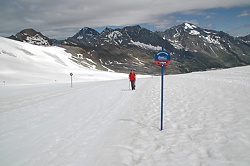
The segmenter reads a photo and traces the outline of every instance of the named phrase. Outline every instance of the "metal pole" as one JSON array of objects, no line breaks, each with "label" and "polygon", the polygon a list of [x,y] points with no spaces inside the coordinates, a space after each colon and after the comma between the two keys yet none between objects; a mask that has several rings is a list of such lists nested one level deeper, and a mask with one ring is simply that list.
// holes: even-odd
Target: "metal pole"
[{"label": "metal pole", "polygon": [[72,87],[72,75],[71,77],[71,89]]},{"label": "metal pole", "polygon": [[163,119],[164,114],[163,105],[163,101],[164,93],[163,95],[164,87],[164,70],[165,66],[161,66],[162,71],[161,82],[161,130],[163,130],[163,122],[164,124]]},{"label": "metal pole", "polygon": [[70,73],[71,79],[71,89],[72,87],[72,79],[73,73]]}]

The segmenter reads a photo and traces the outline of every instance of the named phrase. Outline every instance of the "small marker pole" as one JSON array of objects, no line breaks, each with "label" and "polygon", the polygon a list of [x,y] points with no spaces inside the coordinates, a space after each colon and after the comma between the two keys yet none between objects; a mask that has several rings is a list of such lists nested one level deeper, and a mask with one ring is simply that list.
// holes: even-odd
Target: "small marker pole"
[{"label": "small marker pole", "polygon": [[72,87],[72,75],[71,77],[71,89]]},{"label": "small marker pole", "polygon": [[72,79],[73,73],[70,73],[71,79],[71,89],[72,87]]}]

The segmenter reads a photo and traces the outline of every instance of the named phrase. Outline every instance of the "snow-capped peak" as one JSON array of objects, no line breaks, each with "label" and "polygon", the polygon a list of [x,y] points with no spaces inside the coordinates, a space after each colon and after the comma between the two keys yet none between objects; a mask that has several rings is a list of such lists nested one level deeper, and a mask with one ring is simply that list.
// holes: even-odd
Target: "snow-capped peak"
[{"label": "snow-capped peak", "polygon": [[185,30],[190,29],[194,29],[198,28],[194,25],[189,23],[184,23],[185,27],[184,28]]},{"label": "snow-capped peak", "polygon": [[27,29],[25,29],[19,32],[14,36],[13,35],[9,38],[14,39],[20,41],[25,42],[36,45],[39,45],[48,46],[52,45],[52,43],[50,39],[42,34],[43,33],[38,32],[31,28]]}]

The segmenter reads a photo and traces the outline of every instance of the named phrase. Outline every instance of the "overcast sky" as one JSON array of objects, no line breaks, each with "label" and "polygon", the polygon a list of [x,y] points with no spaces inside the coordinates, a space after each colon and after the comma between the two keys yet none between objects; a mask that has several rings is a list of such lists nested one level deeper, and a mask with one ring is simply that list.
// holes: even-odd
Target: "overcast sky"
[{"label": "overcast sky", "polygon": [[245,35],[250,34],[250,0],[164,0],[0,0],[0,36],[7,36],[14,35],[24,29],[28,28],[32,28],[42,33],[50,38],[63,39],[72,36],[83,27],[89,27],[101,31],[106,27],[114,28],[118,27],[122,27],[130,25],[140,25],[153,31],[163,31],[173,26],[178,25],[184,22],[191,22],[203,28],[219,30],[226,32],[233,36]]}]

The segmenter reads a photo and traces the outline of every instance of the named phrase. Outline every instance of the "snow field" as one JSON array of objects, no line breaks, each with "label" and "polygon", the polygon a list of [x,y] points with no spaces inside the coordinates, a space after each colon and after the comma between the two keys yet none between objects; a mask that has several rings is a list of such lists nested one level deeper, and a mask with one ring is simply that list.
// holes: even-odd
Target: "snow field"
[{"label": "snow field", "polygon": [[135,91],[128,90],[128,80],[75,83],[72,89],[69,84],[56,84],[0,86],[0,165],[7,165],[11,166],[20,165],[47,165],[73,166],[80,165],[155,165],[159,166],[166,165],[174,166],[179,165],[195,166],[202,165],[213,165],[223,166],[234,165],[245,166],[249,165],[250,143],[250,118],[249,114],[250,66],[232,69],[170,76],[165,76],[164,105],[164,130],[160,132],[160,77],[138,78]]},{"label": "snow field", "polygon": [[[134,133],[129,146],[123,149],[127,149],[127,155],[123,164],[128,165],[225,165],[249,165],[250,133],[249,122],[250,124],[249,109],[249,92],[250,88],[249,67],[238,68],[220,71],[214,71],[203,73],[193,73],[184,75],[172,76],[167,76],[165,82],[165,127],[164,131],[159,132],[160,122],[160,91],[159,78],[147,79],[147,88],[143,88],[144,91],[135,95],[140,99],[135,101],[136,108],[132,117],[126,120],[135,126],[131,128],[138,128]],[[246,71],[240,71],[246,69]],[[158,79],[157,83],[155,79]]]}]

